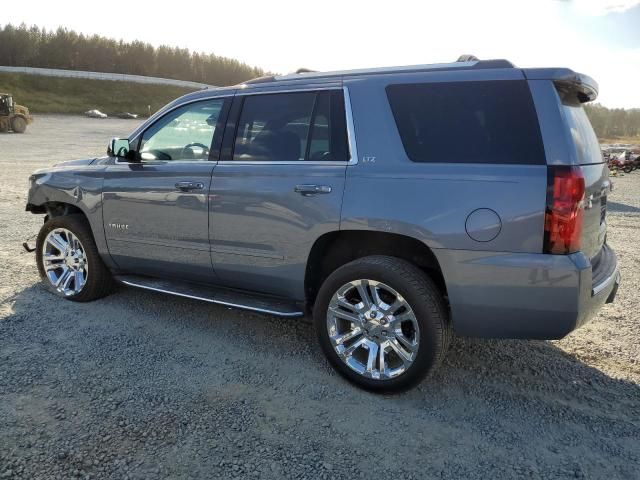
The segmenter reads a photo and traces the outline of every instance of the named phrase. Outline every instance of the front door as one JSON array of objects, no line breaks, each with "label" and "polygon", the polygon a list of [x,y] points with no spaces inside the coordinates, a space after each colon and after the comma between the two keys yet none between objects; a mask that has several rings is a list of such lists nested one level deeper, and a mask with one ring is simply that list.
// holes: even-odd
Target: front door
[{"label": "front door", "polygon": [[214,281],[215,277],[210,260],[208,230],[208,195],[212,173],[221,141],[225,98],[199,101],[180,106],[161,117],[142,133],[138,153],[139,161],[133,163],[118,158],[106,170],[103,192],[103,214],[105,233],[110,254],[121,270],[132,273],[173,277],[185,280],[205,282]]},{"label": "front door", "polygon": [[347,136],[343,93],[341,89],[282,93],[240,94],[235,97],[225,138],[221,160],[214,170],[210,199],[210,232],[212,261],[221,282],[232,287],[255,290],[298,299],[304,299],[304,278],[307,259],[314,242],[325,233],[338,230],[346,170],[350,158]]}]

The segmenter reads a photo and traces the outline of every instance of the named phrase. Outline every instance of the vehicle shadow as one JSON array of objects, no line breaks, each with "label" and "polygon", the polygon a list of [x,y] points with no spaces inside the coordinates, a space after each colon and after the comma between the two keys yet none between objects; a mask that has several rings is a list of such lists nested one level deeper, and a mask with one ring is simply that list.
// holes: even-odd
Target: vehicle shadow
[{"label": "vehicle shadow", "polygon": [[[385,432],[384,445],[408,445],[436,479],[445,463],[459,470],[458,478],[469,478],[478,469],[484,473],[477,478],[495,478],[494,471],[509,462],[518,463],[522,478],[539,478],[542,469],[548,478],[575,478],[587,471],[587,478],[611,478],[607,473],[615,471],[623,478],[633,478],[639,456],[640,386],[632,381],[618,379],[583,362],[577,355],[565,352],[556,342],[538,341],[454,339],[444,363],[430,378],[405,393],[377,395],[358,389],[337,375],[322,356],[309,319],[281,319],[125,287],[106,298],[85,304],[61,300],[35,284],[0,302],[0,359],[0,393],[51,397],[65,403],[72,402],[80,418],[93,418],[92,404],[67,385],[72,381],[79,385],[97,377],[114,387],[96,395],[114,397],[126,405],[120,413],[134,422],[153,421],[153,411],[143,403],[158,398],[188,398],[176,404],[175,416],[186,408],[203,415],[218,411],[221,402],[250,403],[255,423],[253,442],[279,442],[285,449],[318,447],[339,438],[341,449],[358,450],[364,441]],[[403,455],[384,460],[396,470],[404,467]],[[26,386],[19,376],[8,374],[8,369],[31,372]],[[300,430],[302,437],[289,437],[283,432]],[[186,434],[177,427],[171,432],[184,440]],[[58,385],[56,393],[41,385]],[[514,471],[507,471],[506,478],[516,478]]]},{"label": "vehicle shadow", "polygon": [[[331,372],[318,347],[310,319],[283,319],[251,312],[246,312],[195,301],[122,286],[111,296],[92,303],[73,303],[57,297],[35,284],[0,302],[0,306],[11,305],[12,312],[0,320],[0,331],[2,322],[49,322],[52,316],[61,317],[57,322],[65,322],[64,317],[81,319],[82,328],[106,328],[114,335],[138,335],[141,328],[156,341],[180,349],[180,343],[175,343],[176,336],[197,337],[205,346],[223,342],[240,357],[260,355],[266,358],[276,357],[282,352],[292,352],[293,362],[316,382],[329,382],[342,390],[352,389],[350,385]],[[474,390],[483,383],[493,391],[501,390],[523,396],[536,391],[553,390],[557,395],[563,392],[571,395],[574,402],[580,394],[590,396],[596,391],[605,399],[612,400],[621,393],[635,393],[635,412],[640,415],[640,386],[635,383],[614,378],[582,361],[579,357],[564,350],[551,341],[497,340],[462,338],[454,336],[444,362],[434,374],[415,389],[393,396],[413,401],[426,395],[432,400],[443,390],[457,391]],[[607,407],[610,411],[618,409],[626,417],[630,405],[612,403]],[[364,396],[369,394],[353,389]],[[640,374],[640,370],[628,373]]]},{"label": "vehicle shadow", "polygon": [[622,203],[607,201],[607,211],[615,213],[640,213],[640,208]]}]

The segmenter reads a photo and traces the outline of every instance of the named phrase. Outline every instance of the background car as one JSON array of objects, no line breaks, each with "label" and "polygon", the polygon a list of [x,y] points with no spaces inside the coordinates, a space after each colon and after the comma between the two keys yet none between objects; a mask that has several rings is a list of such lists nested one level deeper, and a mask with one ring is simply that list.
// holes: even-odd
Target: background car
[{"label": "background car", "polygon": [[95,118],[105,119],[109,116],[107,114],[103,113],[96,109],[95,109],[85,112],[86,117]]}]

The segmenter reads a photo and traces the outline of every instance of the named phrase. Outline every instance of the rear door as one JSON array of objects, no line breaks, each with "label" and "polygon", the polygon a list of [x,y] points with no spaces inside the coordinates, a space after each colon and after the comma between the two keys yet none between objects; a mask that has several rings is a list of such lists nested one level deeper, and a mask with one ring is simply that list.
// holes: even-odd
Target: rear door
[{"label": "rear door", "polygon": [[232,98],[218,98],[193,102],[171,110],[148,127],[142,134],[139,149],[140,161],[133,162],[117,159],[106,169],[103,193],[103,209],[105,233],[110,254],[119,267],[126,272],[173,277],[185,280],[210,282],[215,280],[209,253],[208,222],[208,196],[212,172],[219,154],[225,115]]},{"label": "rear door", "polygon": [[325,233],[339,229],[346,166],[350,160],[345,113],[344,94],[341,88],[334,87],[308,91],[245,93],[236,95],[225,134],[222,157],[213,173],[210,200],[210,237],[212,262],[221,282],[228,286],[271,293],[299,299],[304,299],[304,278],[307,259],[314,242]]}]

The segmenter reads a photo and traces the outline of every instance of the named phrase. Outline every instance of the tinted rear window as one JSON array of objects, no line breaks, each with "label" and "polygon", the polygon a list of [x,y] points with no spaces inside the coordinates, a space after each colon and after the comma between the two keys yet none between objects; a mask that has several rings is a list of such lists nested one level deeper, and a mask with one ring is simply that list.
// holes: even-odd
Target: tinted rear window
[{"label": "tinted rear window", "polygon": [[526,81],[492,81],[390,85],[386,90],[395,119],[407,156],[414,162],[532,164],[545,164],[545,157],[537,117],[529,89]]}]

